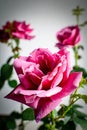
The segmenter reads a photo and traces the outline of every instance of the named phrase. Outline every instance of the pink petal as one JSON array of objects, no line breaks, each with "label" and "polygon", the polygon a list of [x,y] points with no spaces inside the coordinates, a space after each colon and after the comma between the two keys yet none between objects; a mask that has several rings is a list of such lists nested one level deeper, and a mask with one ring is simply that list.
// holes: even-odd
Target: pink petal
[{"label": "pink petal", "polygon": [[[47,49],[43,48],[37,48],[39,49],[35,49],[31,54],[32,59],[36,61],[37,61],[37,63],[41,64],[42,68],[44,63],[43,62],[45,62],[45,64],[49,69],[53,69],[55,64],[54,61],[53,54],[46,48]],[[41,61],[42,60],[42,63]]]},{"label": "pink petal", "polygon": [[59,93],[54,96],[51,97],[52,100],[55,100],[63,98],[68,95],[70,94],[78,87],[82,77],[82,72],[75,72],[71,73],[69,77],[65,83],[62,89]]},{"label": "pink petal", "polygon": [[26,36],[25,34],[24,39],[32,40],[31,39],[35,38],[34,34],[33,36],[27,35]]},{"label": "pink petal", "polygon": [[41,98],[38,103],[37,109],[34,110],[35,112],[36,121],[38,122],[39,121],[44,117],[49,114],[52,110],[54,110],[57,105],[59,105],[59,104],[61,101],[61,99],[54,101],[53,101],[49,98]]},{"label": "pink petal", "polygon": [[[76,33],[76,29],[73,29],[70,37],[66,39],[65,39],[63,43],[66,45],[72,45],[72,47],[74,43],[77,36]],[[76,37],[75,38],[75,36],[76,36]]]},{"label": "pink petal", "polygon": [[41,77],[40,77],[34,73],[32,72],[30,72],[26,75],[28,75],[30,80],[31,80],[33,84],[37,85],[37,87],[40,85],[41,81]]},{"label": "pink petal", "polygon": [[20,39],[24,39],[25,37],[24,38],[24,33],[14,32],[12,32],[13,37],[19,38]]},{"label": "pink petal", "polygon": [[61,49],[59,52],[60,56],[64,55],[65,57],[66,62],[67,60],[66,64],[67,62],[66,67],[66,71],[65,69],[63,80],[66,80],[68,77],[72,68],[71,65],[71,56],[69,51],[66,50],[68,49],[63,48],[65,49]]},{"label": "pink petal", "polygon": [[[22,87],[24,86],[18,85],[13,91],[6,96],[4,97],[6,98],[20,102],[24,104],[26,104],[25,101],[24,96],[19,94],[18,95],[18,91],[19,91],[24,88]],[[16,91],[17,89],[17,93]]]},{"label": "pink petal", "polygon": [[31,90],[32,89],[36,89],[35,83],[34,85],[30,80],[31,79],[27,79],[29,78],[25,76],[27,75],[18,74],[20,75],[18,76],[20,81],[22,85],[25,90],[30,89]]},{"label": "pink petal", "polygon": [[48,114],[54,109],[58,106],[62,99],[63,98],[68,95],[72,93],[70,92],[73,92],[76,88],[77,87],[78,87],[80,81],[82,76],[82,73],[78,72],[76,72],[71,74],[70,75],[69,80],[67,81],[63,89],[57,94],[48,98],[41,98],[39,102],[38,101],[38,106],[36,110],[35,109],[36,120],[37,122],[41,120],[41,118],[45,117],[47,114]]},{"label": "pink petal", "polygon": [[15,69],[18,75],[19,74],[23,74],[25,70],[31,66],[31,65],[35,65],[35,63],[31,62],[33,63],[29,62],[28,62],[20,58],[16,58],[18,59],[15,59],[13,64]]},{"label": "pink petal", "polygon": [[40,98],[35,95],[28,96],[26,95],[25,94],[24,98],[27,106],[32,107],[34,109],[36,109],[38,105],[38,103],[40,99]]},{"label": "pink petal", "polygon": [[20,90],[18,90],[20,89],[16,90],[16,93],[29,96],[33,95],[38,97],[42,97],[40,98],[45,97],[49,97],[53,95],[55,95],[55,94],[60,92],[62,88],[58,87],[53,88],[48,90],[22,90],[24,89]]}]

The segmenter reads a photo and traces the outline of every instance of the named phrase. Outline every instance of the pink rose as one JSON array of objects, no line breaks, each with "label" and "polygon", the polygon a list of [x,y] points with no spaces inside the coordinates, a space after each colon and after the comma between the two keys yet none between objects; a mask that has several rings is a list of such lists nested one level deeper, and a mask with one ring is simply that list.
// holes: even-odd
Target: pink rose
[{"label": "pink rose", "polygon": [[25,22],[26,21],[21,22],[17,21],[12,21],[14,22],[7,22],[6,25],[3,26],[3,29],[7,31],[8,31],[11,36],[11,38],[17,38],[22,39],[26,39],[30,40],[36,36],[31,36],[30,33],[34,30],[30,28],[30,24],[27,25]]},{"label": "pink rose", "polygon": [[56,37],[57,35],[57,40],[59,40],[59,43],[56,44],[56,48],[57,47],[61,48],[67,46],[75,46],[77,43],[78,45],[78,43],[80,40],[80,31],[78,26],[69,26],[62,29],[63,30],[58,31]]},{"label": "pink rose", "polygon": [[72,93],[78,86],[82,76],[82,73],[80,72],[74,72],[70,73],[71,69],[70,64],[70,54],[67,50],[63,49],[58,52],[53,54],[47,49],[44,49],[40,48],[35,50],[27,57],[22,57],[15,59],[14,64],[14,66],[18,75],[20,82],[20,83],[11,93],[6,96],[6,98],[12,99],[25,104],[28,106],[32,107],[34,109],[36,121],[38,121],[42,118],[46,116],[48,114],[59,105],[59,104],[64,97]]}]

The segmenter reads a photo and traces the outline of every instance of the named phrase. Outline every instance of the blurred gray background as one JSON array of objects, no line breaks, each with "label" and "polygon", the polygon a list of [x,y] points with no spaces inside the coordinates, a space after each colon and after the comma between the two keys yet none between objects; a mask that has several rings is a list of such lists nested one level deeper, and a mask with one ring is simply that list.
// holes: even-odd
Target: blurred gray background
[{"label": "blurred gray background", "polygon": [[[74,16],[72,14],[72,9],[77,7],[76,6],[78,5],[83,8],[85,8],[85,11],[81,17],[80,21],[81,23],[86,20],[87,20],[87,0],[13,0],[0,0],[0,29],[6,22],[7,21],[13,21],[11,20],[23,21],[25,20],[27,24],[30,23],[32,28],[34,28],[33,34],[37,37],[30,41],[21,40],[20,47],[21,45],[22,50],[20,54],[25,56],[29,54],[33,49],[40,47],[46,47],[53,51],[55,51],[58,49],[54,47],[54,46],[57,41],[56,36],[56,32],[66,26],[76,24],[76,20]],[[8,85],[9,84],[5,83],[5,86],[0,93],[0,114],[5,114],[9,113],[14,110],[20,111],[20,103],[6,99],[4,99],[4,96],[8,94],[12,89],[8,87]],[[83,44],[83,45],[85,49],[83,53],[81,50],[80,54],[81,53],[83,58],[79,61],[79,65],[86,68],[87,62],[87,51],[86,53],[87,47],[87,25],[81,32],[82,37],[81,44]],[[0,66],[5,63],[8,57],[12,55],[12,53],[9,47],[8,47],[4,44],[0,44]],[[26,130],[36,130],[39,124],[36,124],[35,122],[31,122],[30,121],[29,126],[26,127]],[[79,102],[84,105],[84,110],[87,114],[87,105],[86,105],[81,101]],[[83,92],[87,93],[87,88],[83,89],[80,91]],[[72,53],[72,65],[74,64],[73,55]],[[17,78],[15,73],[14,77],[16,77]],[[80,130],[79,126],[77,129]]]}]

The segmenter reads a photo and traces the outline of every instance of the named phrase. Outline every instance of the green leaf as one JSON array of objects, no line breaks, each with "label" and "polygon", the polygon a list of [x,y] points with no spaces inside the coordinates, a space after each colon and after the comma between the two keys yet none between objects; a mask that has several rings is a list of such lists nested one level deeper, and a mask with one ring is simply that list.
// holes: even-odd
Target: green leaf
[{"label": "green leaf", "polygon": [[37,129],[40,130],[55,130],[55,126],[50,124],[51,123],[47,124],[43,124]]},{"label": "green leaf", "polygon": [[7,130],[8,129],[6,125],[5,119],[2,119],[1,117],[0,122],[0,130]]},{"label": "green leaf", "polygon": [[48,116],[50,115],[46,116],[40,120],[42,121],[43,122],[45,123],[43,124],[50,123],[50,116]]},{"label": "green leaf", "polygon": [[16,123],[14,119],[11,119],[7,121],[7,127],[8,129],[12,129],[12,130],[16,128]]},{"label": "green leaf", "polygon": [[0,88],[1,90],[4,85],[4,81],[5,82],[0,75]]},{"label": "green leaf", "polygon": [[71,107],[75,110],[78,108],[82,108],[84,107],[78,104],[75,104]]},{"label": "green leaf", "polygon": [[63,126],[61,130],[76,130],[76,126],[74,122],[75,121],[69,121],[68,123]]},{"label": "green leaf", "polygon": [[83,102],[87,103],[87,95],[81,95],[81,98],[85,101]]},{"label": "green leaf", "polygon": [[77,118],[77,116],[74,120],[75,122],[79,124],[82,128],[82,130],[87,130],[87,120],[83,118],[81,119],[82,118]]},{"label": "green leaf", "polygon": [[17,81],[15,80],[9,80],[8,83],[10,87],[15,88],[17,85]]},{"label": "green leaf", "polygon": [[4,64],[1,68],[1,78],[2,76],[4,80],[5,80],[9,79],[11,75],[13,70],[13,66],[8,64]]},{"label": "green leaf", "polygon": [[82,27],[85,27],[87,25],[87,21],[84,22],[78,26]]},{"label": "green leaf", "polygon": [[34,120],[35,119],[34,114],[34,113],[33,109],[29,108],[27,108],[27,109],[23,111],[22,115],[22,119],[25,120]]},{"label": "green leaf", "polygon": [[47,130],[45,127],[44,123],[43,125],[42,125],[37,129],[40,130]]},{"label": "green leaf", "polygon": [[70,118],[71,120],[71,115],[67,116],[66,115],[64,119],[64,123],[65,125],[68,121],[69,123]]},{"label": "green leaf", "polygon": [[76,117],[78,117],[82,119],[83,118],[87,118],[87,114],[84,113],[78,110],[77,110],[75,111],[74,111],[76,115]]},{"label": "green leaf", "polygon": [[22,118],[21,114],[15,111],[13,111],[10,116],[15,119],[21,119]]},{"label": "green leaf", "polygon": [[84,68],[80,67],[78,67],[74,66],[73,69],[72,73],[73,72],[83,72],[83,77],[86,78],[87,76],[87,72]]},{"label": "green leaf", "polygon": [[64,121],[62,120],[58,121],[56,121],[56,128],[58,129],[64,125]]}]

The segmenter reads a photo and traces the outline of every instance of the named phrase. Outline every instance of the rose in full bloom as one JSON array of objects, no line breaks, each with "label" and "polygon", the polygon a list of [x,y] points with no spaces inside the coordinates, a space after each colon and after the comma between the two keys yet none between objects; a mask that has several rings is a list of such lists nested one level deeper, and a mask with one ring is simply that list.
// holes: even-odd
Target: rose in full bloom
[{"label": "rose in full bloom", "polygon": [[57,35],[57,40],[59,41],[56,45],[56,47],[63,48],[61,47],[71,46],[75,46],[75,45],[79,43],[77,42],[79,42],[81,38],[80,37],[80,30],[78,26],[77,25],[75,26],[70,26],[66,27],[59,31],[58,30],[56,37]]},{"label": "rose in full bloom", "polygon": [[82,76],[82,73],[80,72],[74,72],[70,73],[71,69],[70,62],[70,53],[65,49],[61,49],[59,52],[55,53],[51,53],[48,49],[38,48],[40,49],[36,49],[27,57],[20,57],[14,60],[14,66],[18,75],[20,82],[20,84],[9,94],[5,97],[25,104],[28,106],[29,106],[34,109],[35,116],[36,120],[37,121],[42,120],[40,119],[44,117],[48,114],[59,105],[59,104],[64,97],[72,93],[78,86]]},{"label": "rose in full bloom", "polygon": [[17,21],[9,22],[9,20],[6,24],[6,25],[3,26],[3,30],[6,30],[4,31],[9,32],[10,37],[13,38],[26,39],[31,40],[31,39],[35,37],[33,36],[31,36],[31,32],[34,30],[30,28],[30,24],[26,24],[25,21],[21,22]]}]

